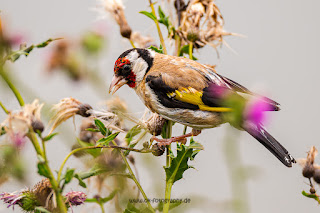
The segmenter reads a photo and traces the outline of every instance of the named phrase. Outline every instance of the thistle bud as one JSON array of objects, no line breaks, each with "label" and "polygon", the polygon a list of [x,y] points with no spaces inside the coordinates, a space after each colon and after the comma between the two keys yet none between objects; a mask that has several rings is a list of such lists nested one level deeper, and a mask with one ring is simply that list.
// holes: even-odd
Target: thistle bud
[{"label": "thistle bud", "polygon": [[312,188],[314,187],[310,188],[310,192],[311,194],[315,194],[316,192],[314,188]]},{"label": "thistle bud", "polygon": [[162,130],[162,128],[164,124],[166,121],[166,119],[165,119],[160,116],[156,114],[154,114],[148,119],[147,123],[147,127],[149,131],[151,134],[156,136],[161,134]]},{"label": "thistle bud", "polygon": [[88,113],[88,109],[89,110],[93,108],[88,104],[80,104],[79,107],[79,112],[78,110],[77,114],[83,117],[88,117],[92,114]]},{"label": "thistle bud", "polygon": [[120,25],[120,34],[125,38],[130,39],[132,31],[129,25],[127,24],[125,25]]},{"label": "thistle bud", "polygon": [[44,123],[43,125],[42,121],[38,120],[33,120],[31,124],[32,128],[33,128],[34,132],[38,132],[42,133],[44,130]]},{"label": "thistle bud", "polygon": [[194,42],[198,40],[200,36],[199,33],[199,31],[197,30],[189,30],[187,34],[187,39],[192,42]]},{"label": "thistle bud", "polygon": [[165,146],[161,145],[163,146],[159,146],[158,144],[154,144],[153,146],[152,144],[152,154],[155,156],[160,156],[164,153],[165,149]]}]

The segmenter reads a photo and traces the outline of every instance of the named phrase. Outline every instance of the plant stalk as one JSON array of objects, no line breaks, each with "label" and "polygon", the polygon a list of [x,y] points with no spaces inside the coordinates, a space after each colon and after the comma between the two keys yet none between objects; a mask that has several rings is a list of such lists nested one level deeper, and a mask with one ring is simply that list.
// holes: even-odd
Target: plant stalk
[{"label": "plant stalk", "polygon": [[0,106],[4,111],[6,114],[9,114],[9,112],[6,108],[2,103],[0,100]]},{"label": "plant stalk", "polygon": [[[152,212],[155,212],[148,198],[140,184],[134,174],[126,158],[126,157],[121,150],[118,150],[122,158],[125,163],[128,170],[132,178],[136,184],[144,198],[147,203],[147,204],[149,208]],[[116,146],[117,145],[115,141],[113,139],[112,143]]]},{"label": "plant stalk", "polygon": [[[162,46],[164,54],[167,54],[167,51],[164,40],[159,24],[158,20],[156,18],[154,21],[156,25],[160,40],[160,42]],[[149,2],[152,12],[155,17],[157,17],[154,6],[152,0],[149,0]]]},{"label": "plant stalk", "polygon": [[20,105],[20,106],[24,106],[24,104],[25,104],[23,99],[20,93],[11,81],[9,77],[5,72],[3,68],[3,66],[1,66],[0,69],[0,75],[7,84],[14,94]]},{"label": "plant stalk", "polygon": [[44,154],[43,150],[41,150],[41,148],[35,133],[34,132],[30,132],[29,134],[28,132],[28,137],[32,143],[38,155],[42,156],[45,159],[44,164],[45,167],[48,172],[48,178],[50,181],[52,188],[54,191],[56,196],[57,208],[58,208],[60,213],[67,213],[67,208],[66,206],[60,190],[59,185],[54,176],[48,164],[47,158]]}]

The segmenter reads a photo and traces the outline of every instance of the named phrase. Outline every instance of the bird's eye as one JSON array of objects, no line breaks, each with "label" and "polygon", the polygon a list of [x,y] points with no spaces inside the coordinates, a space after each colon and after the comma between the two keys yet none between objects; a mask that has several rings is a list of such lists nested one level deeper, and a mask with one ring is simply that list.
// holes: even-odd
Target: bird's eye
[{"label": "bird's eye", "polygon": [[124,76],[125,75],[130,73],[131,71],[131,66],[126,64],[127,65],[125,65],[122,67],[123,71]]}]

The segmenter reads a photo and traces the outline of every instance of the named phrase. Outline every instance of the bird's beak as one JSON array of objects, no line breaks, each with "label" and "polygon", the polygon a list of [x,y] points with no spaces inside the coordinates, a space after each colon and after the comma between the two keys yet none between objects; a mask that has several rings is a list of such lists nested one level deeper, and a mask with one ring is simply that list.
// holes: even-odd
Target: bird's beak
[{"label": "bird's beak", "polygon": [[112,96],[120,87],[121,87],[128,82],[127,81],[127,80],[123,78],[119,77],[118,77],[114,75],[111,83],[109,88],[109,92],[110,94],[113,88]]}]

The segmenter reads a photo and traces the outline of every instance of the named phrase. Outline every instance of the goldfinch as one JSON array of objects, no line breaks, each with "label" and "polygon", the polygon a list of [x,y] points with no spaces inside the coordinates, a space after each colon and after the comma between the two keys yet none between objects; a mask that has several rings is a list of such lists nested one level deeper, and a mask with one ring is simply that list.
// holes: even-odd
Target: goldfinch
[{"label": "goldfinch", "polygon": [[[114,70],[114,75],[109,89],[109,93],[113,90],[112,94],[125,84],[134,89],[147,108],[164,118],[193,128],[193,132],[189,134],[171,139],[158,139],[157,141],[163,142],[167,141],[171,142],[180,140],[184,137],[199,134],[201,129],[216,127],[224,123],[229,123],[235,127],[246,131],[256,139],[283,163],[286,167],[291,167],[295,160],[281,144],[266,131],[259,120],[255,121],[249,113],[245,113],[248,107],[249,99],[243,96],[257,96],[241,85],[221,75],[216,73],[212,67],[208,66],[186,58],[178,57],[157,53],[149,49],[134,48],[123,52],[118,58],[115,63]],[[262,111],[279,111],[279,103],[267,98],[262,98],[263,106]]]}]

